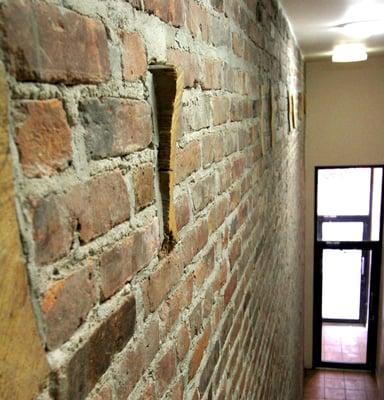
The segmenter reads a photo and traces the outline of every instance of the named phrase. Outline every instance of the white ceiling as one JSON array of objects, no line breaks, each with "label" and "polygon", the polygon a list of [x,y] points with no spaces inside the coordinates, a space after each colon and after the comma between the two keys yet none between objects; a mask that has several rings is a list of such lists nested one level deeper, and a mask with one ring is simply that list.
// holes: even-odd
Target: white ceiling
[{"label": "white ceiling", "polygon": [[[279,0],[285,10],[303,54],[306,59],[325,57],[329,57],[334,47],[339,44],[354,42],[364,43],[368,50],[368,54],[377,53],[384,53],[384,34],[372,37],[362,40],[351,39],[338,32],[330,27],[344,23],[377,18],[377,16],[364,15],[365,11],[369,9],[369,5],[374,3],[384,8],[384,0],[283,0]],[[356,10],[356,6],[363,9]]]}]

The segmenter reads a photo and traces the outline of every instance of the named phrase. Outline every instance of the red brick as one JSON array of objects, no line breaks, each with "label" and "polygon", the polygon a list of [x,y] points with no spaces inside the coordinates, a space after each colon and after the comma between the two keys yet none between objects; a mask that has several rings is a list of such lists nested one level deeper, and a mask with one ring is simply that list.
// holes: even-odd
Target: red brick
[{"label": "red brick", "polygon": [[83,322],[86,316],[95,303],[96,296],[93,278],[93,269],[90,265],[88,268],[83,268],[52,284],[43,296],[42,303],[42,309],[44,318],[46,325],[46,333],[47,347],[51,350],[59,346],[69,339],[70,337]]},{"label": "red brick", "polygon": [[36,204],[34,201],[32,205],[33,221],[33,238],[35,242],[35,259],[37,264],[44,265],[57,260],[69,253],[73,240],[74,225],[63,199],[55,196],[50,197],[40,200]]},{"label": "red brick", "polygon": [[176,155],[176,183],[180,182],[195,171],[199,169],[201,165],[200,145],[198,141],[192,141],[186,145],[183,149],[178,149]]},{"label": "red brick", "polygon": [[148,103],[143,101],[112,98],[104,98],[100,99],[92,98],[81,103],[80,106],[84,126],[86,130],[85,139],[87,150],[91,158],[95,159],[107,157],[122,156],[145,148],[152,142],[152,130],[151,109]]},{"label": "red brick", "polygon": [[234,53],[239,57],[243,57],[244,53],[244,45],[245,45],[244,41],[240,35],[236,32],[232,32],[232,48]]},{"label": "red brick", "polygon": [[130,33],[124,32],[121,33],[121,37],[123,49],[122,58],[123,78],[128,81],[134,81],[144,76],[147,70],[147,59],[145,46],[143,41],[139,34],[134,32]]},{"label": "red brick", "polygon": [[194,227],[186,234],[182,240],[183,250],[183,261],[185,265],[189,264],[197,253],[205,246],[208,240],[208,225],[206,220],[202,220],[201,222],[196,223]]},{"label": "red brick", "polygon": [[161,397],[171,382],[174,377],[176,373],[176,360],[175,349],[172,347],[167,351],[159,361],[156,367],[155,372],[156,381],[157,381],[159,397]]},{"label": "red brick", "polygon": [[2,9],[4,25],[4,41],[8,55],[10,72],[19,80],[24,81],[28,80],[46,82],[63,82],[67,84],[84,83],[96,83],[105,81],[110,76],[108,47],[106,32],[102,23],[64,8],[28,0],[12,0]]},{"label": "red brick", "polygon": [[232,269],[235,263],[239,257],[241,253],[241,242],[240,238],[238,238],[234,240],[229,251],[229,255],[230,267]]},{"label": "red brick", "polygon": [[154,176],[153,165],[149,163],[142,165],[135,172],[133,176],[133,181],[135,197],[135,207],[137,211],[153,203],[154,199]]},{"label": "red brick", "polygon": [[220,189],[220,193],[227,191],[227,189],[231,186],[232,182],[232,173],[231,164],[227,161],[225,164],[220,167],[219,173]]},{"label": "red brick", "polygon": [[224,147],[223,140],[222,136],[217,134],[213,135],[203,135],[202,148],[203,164],[204,168],[214,162],[222,161],[224,154]]},{"label": "red brick", "polygon": [[198,335],[201,330],[202,326],[202,301],[200,300],[195,306],[191,313],[189,317],[189,326],[192,340],[196,335]]},{"label": "red brick", "polygon": [[242,155],[240,155],[232,160],[232,177],[233,181],[235,181],[241,177],[243,175],[245,167],[245,157]]},{"label": "red brick", "polygon": [[155,386],[153,382],[150,382],[146,383],[143,391],[139,397],[138,396],[138,400],[154,400],[156,399]]},{"label": "red brick", "polygon": [[195,212],[201,211],[203,209],[210,203],[213,201],[215,194],[216,189],[215,188],[215,175],[209,175],[205,177],[198,180],[198,182],[191,187],[191,191],[194,208]]},{"label": "red brick", "polygon": [[190,220],[190,209],[188,195],[186,194],[181,194],[175,201],[175,211],[176,221],[177,231],[181,230],[184,226],[188,224]]},{"label": "red brick", "polygon": [[136,305],[134,296],[130,295],[122,305],[100,325],[74,354],[65,368],[65,372],[68,380],[68,385],[62,388],[64,392],[58,398],[63,399],[80,400],[85,398],[108,368],[112,360],[114,355],[122,350],[133,335],[135,327],[136,317]]},{"label": "red brick", "polygon": [[172,253],[158,265],[156,270],[148,279],[144,284],[144,293],[148,300],[149,306],[149,310],[152,312],[156,310],[161,303],[167,296],[172,287],[173,287],[181,275],[180,264],[178,256]]},{"label": "red brick", "polygon": [[176,348],[178,361],[182,361],[185,357],[189,349],[190,343],[190,337],[189,332],[187,327],[184,323],[179,330],[177,334],[177,339]]},{"label": "red brick", "polygon": [[194,87],[199,80],[199,64],[196,55],[191,53],[180,51],[181,50],[170,49],[167,53],[167,59],[170,64],[177,66],[183,71],[184,75],[184,87],[188,88],[190,87]]},{"label": "red brick", "polygon": [[139,230],[129,237],[122,240],[111,249],[104,252],[100,258],[101,295],[103,300],[109,298],[120,289],[127,282],[131,281],[135,274],[148,264],[157,253],[159,249],[159,239],[158,224],[157,220],[152,224]]},{"label": "red brick", "polygon": [[122,175],[120,171],[116,170],[96,177],[84,184],[79,184],[72,188],[65,196],[66,202],[73,218],[79,227],[80,237],[81,242],[87,243],[93,239],[105,233],[115,226],[127,220],[130,215],[130,209],[127,188]]},{"label": "red brick", "polygon": [[165,333],[168,334],[174,324],[179,318],[184,308],[190,304],[192,300],[193,286],[193,277],[189,276],[177,289],[163,304],[161,308],[159,313],[161,318],[164,323]]},{"label": "red brick", "polygon": [[189,381],[194,377],[200,365],[205,351],[208,345],[210,338],[211,332],[211,328],[209,324],[205,329],[202,335],[197,342],[196,346],[191,359],[189,365],[188,377]]},{"label": "red brick", "polygon": [[130,348],[124,356],[124,358],[119,368],[119,382],[117,390],[118,398],[127,398],[132,391],[159,349],[159,324],[157,320],[152,320],[143,331],[140,339],[136,343],[136,347]]},{"label": "red brick", "polygon": [[222,61],[214,60],[206,60],[203,65],[203,69],[202,88],[206,90],[210,90],[212,89],[217,90],[222,88],[223,77],[224,73],[224,65]]},{"label": "red brick", "polygon": [[220,125],[227,122],[229,120],[230,114],[230,102],[228,98],[224,97],[215,96],[211,98],[211,103],[213,118],[213,122],[214,126]]},{"label": "red brick", "polygon": [[20,156],[20,161],[25,175],[29,177],[39,177],[52,175],[67,168],[72,158],[71,139],[71,133],[61,101],[55,99],[42,101],[22,101],[17,103],[13,114],[15,123],[16,141]]},{"label": "red brick", "polygon": [[210,26],[209,15],[206,9],[201,7],[196,1],[192,0],[189,3],[189,9],[187,15],[187,25],[193,37],[202,38],[200,39],[207,42],[210,37]]},{"label": "red brick", "polygon": [[230,301],[237,286],[237,272],[235,272],[232,276],[230,280],[225,289],[224,294],[224,304],[227,305]]},{"label": "red brick", "polygon": [[184,24],[185,16],[184,1],[180,0],[144,0],[145,10],[155,15],[161,19],[166,22],[170,22],[174,26],[179,27]]},{"label": "red brick", "polygon": [[184,385],[182,380],[180,379],[175,385],[171,391],[170,398],[170,400],[183,400],[184,396]]},{"label": "red brick", "polygon": [[195,282],[195,286],[198,288],[201,287],[212,271],[214,266],[215,260],[215,250],[213,246],[206,256],[204,256],[202,260],[196,265],[194,273]]},{"label": "red brick", "polygon": [[221,198],[214,203],[208,215],[208,220],[209,232],[211,233],[213,232],[221,226],[225,219],[227,215],[228,207],[228,202],[227,197],[223,196]]},{"label": "red brick", "polygon": [[223,260],[221,263],[220,269],[217,274],[216,277],[213,282],[212,287],[214,293],[220,291],[222,287],[223,287],[225,283],[227,278],[228,262],[227,260]]}]

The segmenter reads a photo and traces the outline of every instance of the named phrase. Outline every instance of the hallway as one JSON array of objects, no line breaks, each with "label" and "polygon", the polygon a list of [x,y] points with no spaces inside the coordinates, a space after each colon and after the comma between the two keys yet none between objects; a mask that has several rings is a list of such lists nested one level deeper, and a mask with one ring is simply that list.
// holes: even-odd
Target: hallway
[{"label": "hallway", "polygon": [[369,373],[349,371],[313,370],[307,370],[305,374],[304,385],[304,400],[378,400],[378,395],[376,383],[374,377]]}]

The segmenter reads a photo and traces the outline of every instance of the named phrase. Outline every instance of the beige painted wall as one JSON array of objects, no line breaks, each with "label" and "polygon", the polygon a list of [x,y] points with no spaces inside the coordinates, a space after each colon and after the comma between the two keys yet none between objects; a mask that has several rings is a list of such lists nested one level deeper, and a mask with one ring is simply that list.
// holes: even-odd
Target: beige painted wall
[{"label": "beige painted wall", "polygon": [[305,177],[306,181],[306,245],[305,312],[305,366],[310,368],[312,361],[312,318],[313,296],[313,260],[314,176],[314,166],[384,164],[384,56],[370,58],[367,62],[346,64],[333,64],[328,61],[315,61],[306,63],[306,108],[307,108]]}]

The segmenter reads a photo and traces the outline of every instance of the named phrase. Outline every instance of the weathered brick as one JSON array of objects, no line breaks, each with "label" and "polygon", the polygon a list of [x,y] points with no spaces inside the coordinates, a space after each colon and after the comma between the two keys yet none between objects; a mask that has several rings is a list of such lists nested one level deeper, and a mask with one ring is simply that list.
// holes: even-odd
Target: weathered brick
[{"label": "weathered brick", "polygon": [[200,287],[204,282],[213,270],[215,259],[215,249],[216,248],[212,247],[206,256],[200,261],[198,263],[195,268],[194,274],[195,282],[195,286]]},{"label": "weathered brick", "polygon": [[203,65],[203,69],[202,88],[206,90],[213,90],[211,89],[217,90],[222,88],[222,84],[224,71],[223,65],[224,65],[222,61],[214,60],[206,60]]},{"label": "weathered brick", "polygon": [[129,218],[130,214],[129,201],[126,184],[121,173],[117,170],[112,172],[103,174],[92,179],[84,184],[79,184],[72,188],[65,196],[65,201],[73,220],[77,221],[79,227],[80,241],[86,243],[106,232],[116,225],[125,221]]},{"label": "weathered brick", "polygon": [[198,141],[192,141],[186,145],[183,149],[178,149],[176,156],[176,181],[177,183],[183,180],[192,173],[200,168],[201,162],[200,145]]},{"label": "weathered brick", "polygon": [[244,53],[244,46],[245,44],[243,38],[236,32],[232,32],[232,48],[234,53],[239,57],[243,57]]},{"label": "weathered brick", "polygon": [[145,329],[142,335],[136,344],[136,346],[129,349],[124,355],[124,357],[118,371],[119,376],[117,388],[117,398],[127,398],[135,387],[139,380],[159,349],[159,324],[157,320],[152,320]]},{"label": "weathered brick", "polygon": [[184,384],[182,380],[180,379],[175,385],[172,390],[170,396],[170,400],[179,400],[183,399],[184,395]]},{"label": "weathered brick", "polygon": [[195,306],[190,315],[189,320],[189,326],[192,340],[196,334],[197,336],[200,332],[202,327],[202,305],[200,300]]},{"label": "weathered brick", "polygon": [[137,211],[153,203],[154,199],[154,172],[152,164],[148,163],[140,166],[135,172],[133,176],[133,180],[135,197],[135,207]]},{"label": "weathered brick", "polygon": [[205,366],[203,369],[199,384],[199,392],[203,395],[206,391],[208,387],[208,385],[211,379],[220,356],[220,345],[218,340],[217,340],[214,345],[208,358]]},{"label": "weathered brick", "polygon": [[[105,29],[101,22],[81,15],[64,8],[28,0],[12,0],[2,7],[2,11],[4,23],[4,40],[8,54],[10,72],[19,80],[24,81],[28,80],[46,82],[63,82],[68,84],[83,83],[95,83],[102,82],[108,79],[110,74],[107,39]],[[92,57],[84,56],[91,53]]]},{"label": "weathered brick", "polygon": [[155,374],[158,387],[158,392],[160,396],[162,395],[169,385],[174,377],[176,373],[176,356],[174,347],[171,347],[163,356],[158,362],[155,370]]},{"label": "weathered brick", "polygon": [[169,333],[171,329],[174,324],[179,318],[184,308],[190,304],[192,300],[193,288],[193,278],[191,274],[163,304],[159,312],[161,318],[164,323],[165,334]]},{"label": "weathered brick", "polygon": [[170,64],[177,66],[183,71],[184,79],[184,84],[185,88],[194,87],[199,80],[200,72],[198,60],[196,55],[194,54],[174,49],[170,49],[167,53],[167,59]]},{"label": "weathered brick", "polygon": [[215,189],[215,175],[209,175],[205,177],[200,179],[199,179],[197,183],[193,185],[191,189],[192,197],[194,208],[196,212],[200,211],[206,207],[214,198],[216,190]]},{"label": "weathered brick", "polygon": [[177,340],[176,347],[177,357],[179,362],[183,360],[185,357],[189,349],[190,343],[190,337],[189,332],[187,327],[184,323],[179,330],[177,334]]},{"label": "weathered brick", "polygon": [[74,225],[64,201],[60,198],[55,196],[51,196],[47,198],[40,200],[32,205],[33,219],[33,238],[35,242],[35,259],[37,264],[46,264],[55,261],[69,253],[73,240]]},{"label": "weathered brick", "polygon": [[122,58],[123,78],[128,81],[134,81],[144,76],[147,70],[147,59],[145,46],[143,41],[139,34],[135,32],[130,33],[122,32],[121,35],[122,45],[123,47]]},{"label": "weathered brick", "polygon": [[126,299],[124,303],[96,329],[88,340],[75,353],[66,367],[66,372],[68,384],[65,391],[59,394],[59,399],[72,400],[77,400],[84,399],[107,369],[112,361],[112,357],[123,349],[134,333],[136,318],[136,305],[134,296],[130,295]]},{"label": "weathered brick", "polygon": [[151,312],[155,311],[162,301],[164,300],[171,289],[177,281],[181,274],[180,267],[180,262],[177,255],[171,253],[168,257],[161,262],[154,273],[145,282],[144,292],[149,302],[149,309]]},{"label": "weathered brick", "polygon": [[125,155],[145,148],[152,142],[152,133],[151,110],[147,102],[142,101],[111,98],[107,98],[97,99],[93,98],[82,102],[80,106],[82,113],[83,124],[86,130],[85,139],[87,149],[90,157],[94,159]]},{"label": "weathered brick", "polygon": [[211,233],[218,229],[224,221],[227,215],[228,207],[228,202],[226,197],[222,196],[220,199],[218,199],[211,209],[208,215],[208,222],[209,232]]},{"label": "weathered brick", "polygon": [[224,154],[224,145],[222,136],[218,134],[213,134],[211,135],[204,135],[202,142],[202,148],[203,166],[205,167],[209,165],[214,162],[222,161]]},{"label": "weathered brick", "polygon": [[175,200],[175,211],[176,221],[177,231],[181,230],[184,226],[188,224],[190,220],[190,207],[189,202],[188,195],[184,193],[177,198]]},{"label": "weathered brick", "polygon": [[72,158],[71,137],[71,131],[68,125],[65,112],[60,101],[56,99],[40,101],[29,100],[17,102],[13,113],[15,124],[16,141],[20,156],[20,161],[25,175],[29,177],[39,177],[52,175],[58,171],[62,171],[67,168]]},{"label": "weathered brick", "polygon": [[93,270],[93,266],[89,265],[52,284],[44,294],[42,301],[42,309],[46,327],[46,333],[47,347],[51,350],[59,346],[69,339],[78,327],[82,324],[88,313],[95,303],[96,299],[96,293],[94,285]]},{"label": "weathered brick", "polygon": [[197,343],[191,359],[189,364],[188,377],[189,381],[194,377],[200,365],[205,351],[208,345],[210,338],[211,332],[211,328],[209,324],[205,329],[202,335],[199,339]]},{"label": "weathered brick", "polygon": [[232,276],[230,280],[225,289],[224,296],[224,302],[226,306],[230,301],[237,286],[237,272],[235,272]]},{"label": "weathered brick", "polygon": [[35,255],[37,264],[46,264],[65,256],[70,251],[74,236],[75,227],[80,227],[80,240],[85,243],[106,232],[114,226],[129,219],[129,201],[126,186],[120,172],[114,171],[97,177],[84,184],[75,185],[66,195],[50,196],[33,204],[33,235],[35,242]]},{"label": "weathered brick", "polygon": [[241,242],[240,238],[236,238],[233,242],[229,251],[229,255],[230,267],[232,269],[236,261],[239,257],[241,253]]},{"label": "weathered brick", "polygon": [[157,253],[159,249],[159,239],[158,222],[157,220],[152,224],[139,230],[132,235],[124,239],[118,243],[111,249],[104,252],[100,258],[100,268],[101,290],[102,299],[106,299],[110,297],[120,289],[125,283],[130,281],[136,273],[146,266]]},{"label": "weathered brick", "polygon": [[186,266],[203,247],[204,247],[208,240],[208,224],[206,220],[203,220],[197,223],[196,223],[194,227],[186,234],[182,240],[183,248],[183,261]]},{"label": "weathered brick", "polygon": [[184,1],[180,0],[144,0],[145,10],[149,12],[154,14],[161,19],[166,22],[170,22],[174,26],[179,27],[184,24],[185,16]]},{"label": "weathered brick", "polygon": [[211,99],[211,103],[213,119],[213,123],[215,126],[220,125],[228,121],[230,116],[230,102],[228,98],[226,97],[213,96]]},{"label": "weathered brick", "polygon": [[210,32],[209,15],[206,9],[201,7],[195,0],[191,0],[189,3],[189,9],[187,15],[187,25],[189,29],[193,36],[199,38],[204,41],[208,41],[210,37]]},{"label": "weathered brick", "polygon": [[154,400],[156,399],[155,386],[153,382],[146,382],[143,390],[138,399],[139,400]]}]

